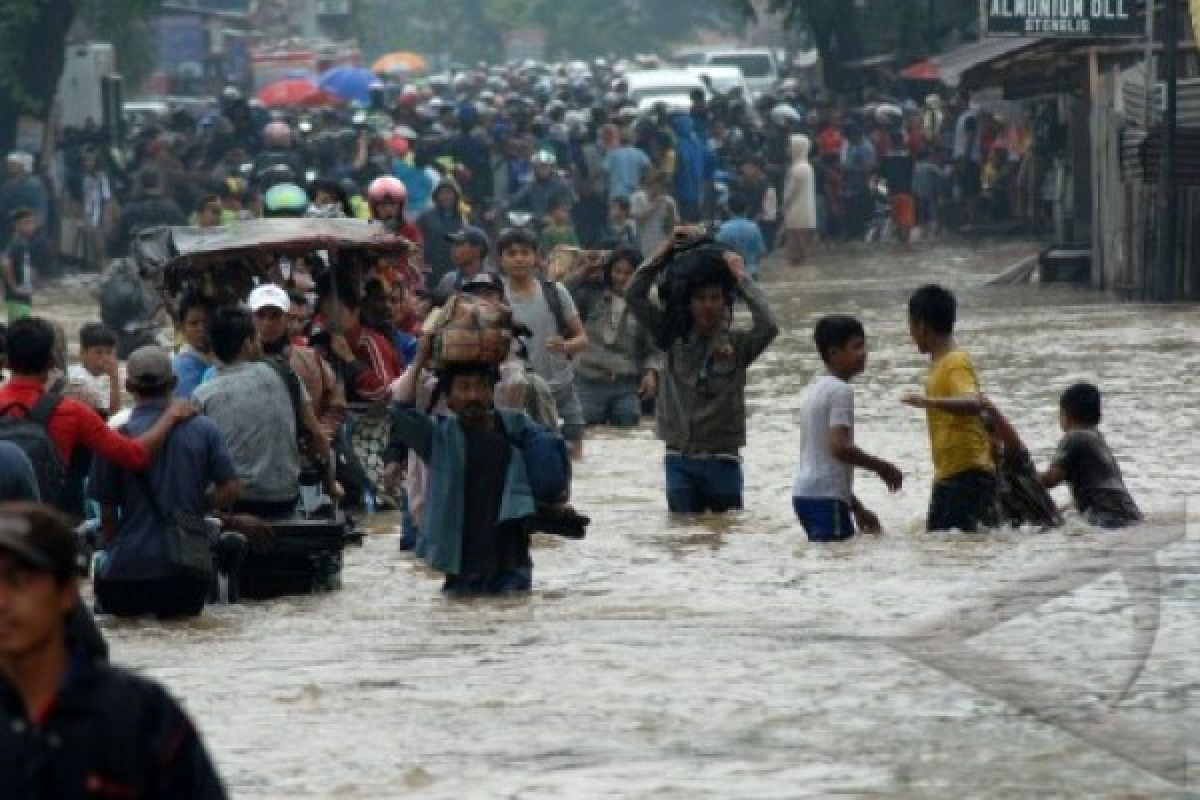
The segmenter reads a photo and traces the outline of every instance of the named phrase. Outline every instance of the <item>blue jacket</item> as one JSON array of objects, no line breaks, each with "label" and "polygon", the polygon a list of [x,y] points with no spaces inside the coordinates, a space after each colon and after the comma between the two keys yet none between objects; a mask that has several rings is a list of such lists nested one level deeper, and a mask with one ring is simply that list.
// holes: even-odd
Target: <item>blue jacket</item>
[{"label": "blue jacket", "polygon": [[704,148],[695,133],[693,121],[690,116],[679,114],[672,118],[672,125],[676,138],[675,148],[676,154],[675,177],[674,185],[676,198],[680,203],[688,205],[698,205],[701,199],[705,175],[706,163]]},{"label": "blue jacket", "polygon": [[[465,443],[460,423],[454,415],[428,414],[411,407],[397,406],[392,411],[392,443],[403,442],[428,464],[429,473],[424,522],[415,553],[433,569],[451,575],[460,574],[461,568],[465,497],[464,493]],[[529,484],[523,452],[513,444],[508,466],[503,497],[497,523],[522,519],[535,513],[535,501]],[[525,430],[533,424],[525,412],[497,411],[511,442],[520,441]]]}]

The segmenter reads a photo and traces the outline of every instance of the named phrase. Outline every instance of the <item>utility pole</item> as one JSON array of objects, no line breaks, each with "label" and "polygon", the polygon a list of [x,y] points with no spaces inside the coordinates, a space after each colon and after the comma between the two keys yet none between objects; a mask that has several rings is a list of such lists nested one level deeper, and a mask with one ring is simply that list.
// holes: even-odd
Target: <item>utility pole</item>
[{"label": "utility pole", "polygon": [[[1165,83],[1165,108],[1162,121],[1161,159],[1159,184],[1160,200],[1159,204],[1160,224],[1159,279],[1156,283],[1156,299],[1161,302],[1171,302],[1177,299],[1176,293],[1179,285],[1177,266],[1177,233],[1178,195],[1176,179],[1178,66],[1179,13],[1180,0],[1166,0],[1163,33],[1163,45],[1162,64]],[[1147,0],[1152,14],[1153,0]]]}]

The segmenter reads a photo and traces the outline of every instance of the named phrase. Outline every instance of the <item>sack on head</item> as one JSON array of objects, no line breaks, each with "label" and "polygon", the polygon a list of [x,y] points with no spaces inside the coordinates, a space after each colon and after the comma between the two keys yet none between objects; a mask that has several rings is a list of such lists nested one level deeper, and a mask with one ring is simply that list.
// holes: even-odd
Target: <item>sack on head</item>
[{"label": "sack on head", "polygon": [[451,298],[443,308],[441,318],[433,333],[433,360],[435,369],[471,364],[488,364],[497,365],[508,357],[513,338],[513,314],[507,305],[467,295],[459,294]]}]

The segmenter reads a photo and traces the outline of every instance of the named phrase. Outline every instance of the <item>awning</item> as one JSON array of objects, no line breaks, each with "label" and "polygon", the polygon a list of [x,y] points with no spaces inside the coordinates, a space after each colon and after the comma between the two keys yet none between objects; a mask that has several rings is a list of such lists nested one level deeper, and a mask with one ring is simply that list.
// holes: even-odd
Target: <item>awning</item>
[{"label": "awning", "polygon": [[1045,38],[1024,38],[998,37],[983,39],[979,41],[961,46],[932,58],[932,62],[936,66],[941,81],[949,87],[956,87],[961,84],[964,76],[968,71],[987,63],[1039,45],[1050,40]]},{"label": "awning", "polygon": [[285,253],[300,254],[322,250],[354,249],[382,253],[403,253],[412,246],[407,239],[387,232],[381,225],[353,219],[297,218],[243,220],[217,228],[159,227],[144,230],[135,238],[134,253],[139,264],[145,268],[170,270],[197,267],[256,254],[276,255]]}]

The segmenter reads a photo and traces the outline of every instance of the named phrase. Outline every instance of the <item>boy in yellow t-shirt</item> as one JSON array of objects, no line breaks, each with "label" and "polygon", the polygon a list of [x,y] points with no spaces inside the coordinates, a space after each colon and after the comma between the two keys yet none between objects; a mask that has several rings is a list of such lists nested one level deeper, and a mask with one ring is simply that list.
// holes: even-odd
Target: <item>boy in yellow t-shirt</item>
[{"label": "boy in yellow t-shirt", "polygon": [[935,473],[927,526],[932,531],[959,529],[970,533],[995,523],[996,476],[989,440],[982,418],[984,412],[979,382],[969,355],[957,347],[953,334],[957,309],[955,296],[942,286],[928,285],[918,289],[909,299],[909,320],[910,334],[920,353],[929,355],[931,359],[924,394],[906,394],[902,400],[906,405],[926,410]]}]

